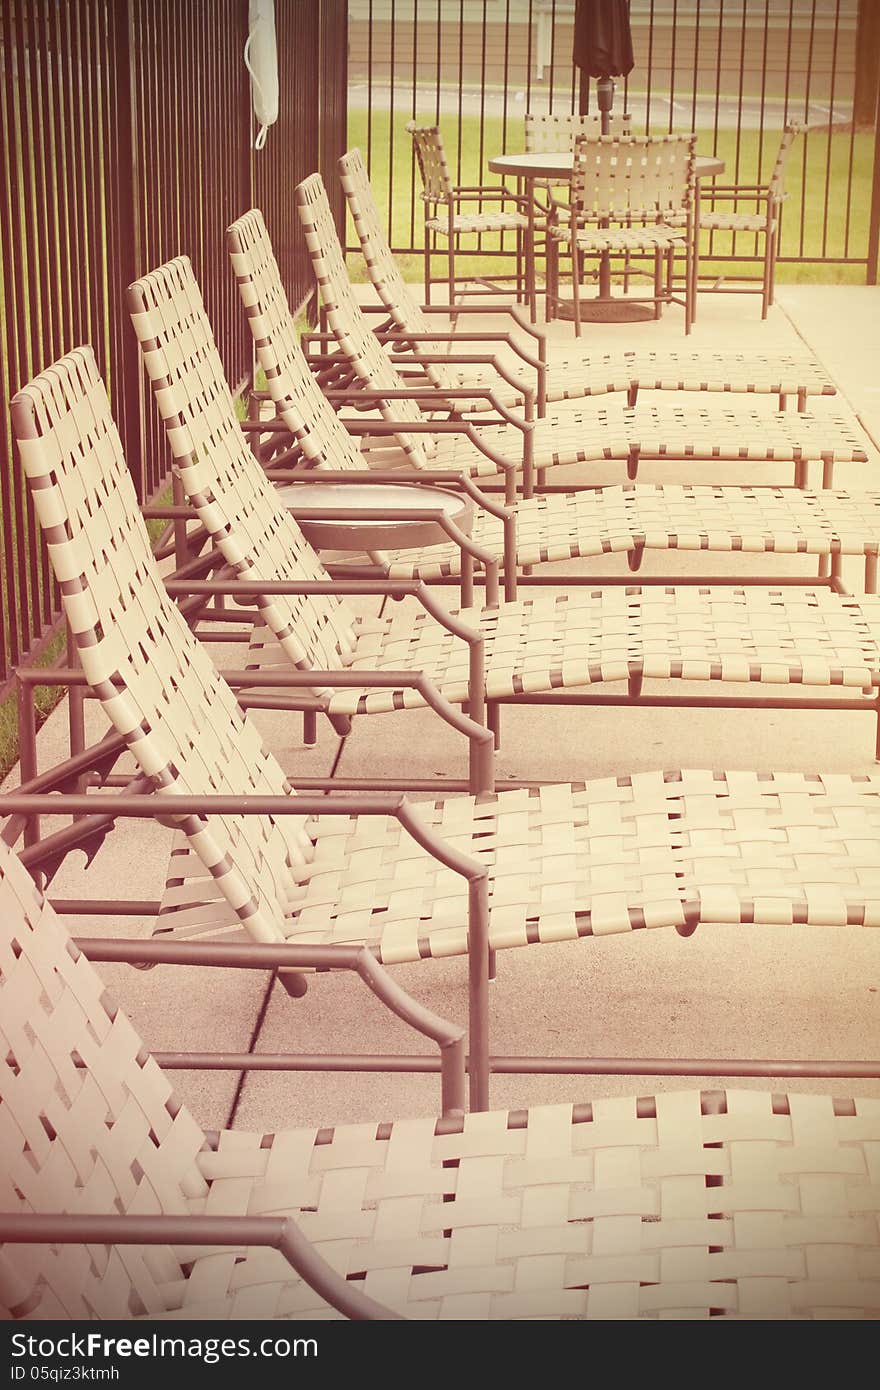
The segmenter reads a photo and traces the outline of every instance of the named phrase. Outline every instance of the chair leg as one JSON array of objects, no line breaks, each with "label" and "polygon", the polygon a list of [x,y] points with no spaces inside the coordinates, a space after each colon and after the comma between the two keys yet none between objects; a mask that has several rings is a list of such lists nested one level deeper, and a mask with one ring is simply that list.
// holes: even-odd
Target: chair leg
[{"label": "chair leg", "polygon": [[558,244],[555,239],[548,236],[545,247],[545,321],[549,322],[556,318],[556,299],[558,280],[558,263],[559,251]]},{"label": "chair leg", "polygon": [[662,313],[663,277],[663,268],[666,258],[661,250],[656,249],[654,255],[654,320],[660,320]]},{"label": "chair leg", "polygon": [[525,280],[523,248],[523,228],[518,228],[516,232],[516,303],[526,303]]},{"label": "chair leg", "polygon": [[700,239],[699,225],[694,227],[690,254],[691,298],[691,324],[695,320],[698,297],[698,277],[699,273]]},{"label": "chair leg", "polygon": [[768,296],[768,306],[773,305],[775,298],[775,283],[779,241],[779,229],[777,225],[774,231],[771,241],[772,248],[770,257],[768,283],[769,283]]},{"label": "chair leg", "polygon": [[537,318],[536,283],[536,261],[535,238],[534,207],[530,196],[529,200],[528,223],[525,233],[526,243],[525,251],[526,259],[526,289],[530,319],[535,322]]},{"label": "chair leg", "polygon": [[575,333],[577,337],[581,337],[580,287],[580,259],[577,244],[572,241],[572,286]]},{"label": "chair leg", "polygon": [[771,280],[771,270],[773,237],[765,232],[765,250],[762,289],[762,310],[761,314],[762,320],[767,318],[772,293]]},{"label": "chair leg", "polygon": [[425,226],[424,239],[424,268],[425,290],[425,304],[431,305],[431,243],[430,245],[431,231]]}]

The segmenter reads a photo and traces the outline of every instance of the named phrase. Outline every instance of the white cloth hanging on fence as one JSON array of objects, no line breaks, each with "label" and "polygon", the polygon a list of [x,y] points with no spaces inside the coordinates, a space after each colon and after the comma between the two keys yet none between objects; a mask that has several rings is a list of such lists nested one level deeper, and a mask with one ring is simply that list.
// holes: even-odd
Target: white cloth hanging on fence
[{"label": "white cloth hanging on fence", "polygon": [[249,32],[244,51],[244,61],[251,78],[252,101],[255,116],[259,127],[254,143],[254,149],[263,149],[269,128],[279,117],[279,92],[274,0],[249,0]]}]

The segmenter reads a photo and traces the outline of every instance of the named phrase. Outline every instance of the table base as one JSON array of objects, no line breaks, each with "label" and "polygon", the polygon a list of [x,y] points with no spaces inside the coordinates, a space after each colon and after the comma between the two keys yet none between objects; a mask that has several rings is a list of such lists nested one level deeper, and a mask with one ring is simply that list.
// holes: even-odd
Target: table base
[{"label": "table base", "polygon": [[[582,322],[634,322],[654,319],[654,309],[650,305],[630,302],[621,298],[611,298],[593,297],[580,303],[580,317]],[[558,300],[555,305],[555,316],[561,319],[574,320],[574,309],[573,302],[569,300]]]}]

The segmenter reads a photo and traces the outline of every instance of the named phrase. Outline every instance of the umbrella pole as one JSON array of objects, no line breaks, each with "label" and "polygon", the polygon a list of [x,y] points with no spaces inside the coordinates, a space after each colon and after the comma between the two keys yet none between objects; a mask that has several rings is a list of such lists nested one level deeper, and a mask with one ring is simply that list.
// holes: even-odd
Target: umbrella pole
[{"label": "umbrella pole", "polygon": [[[598,108],[600,113],[600,129],[603,136],[609,135],[610,129],[610,114],[613,103],[614,83],[611,77],[598,78],[596,87]],[[603,299],[611,299],[611,282],[610,255],[606,252],[600,257],[599,276],[599,297]],[[600,225],[607,228],[608,223],[605,219]]]}]

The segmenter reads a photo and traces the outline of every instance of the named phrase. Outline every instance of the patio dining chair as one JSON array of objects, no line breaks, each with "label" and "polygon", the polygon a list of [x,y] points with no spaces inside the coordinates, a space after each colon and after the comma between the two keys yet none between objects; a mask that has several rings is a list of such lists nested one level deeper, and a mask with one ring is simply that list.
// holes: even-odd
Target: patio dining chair
[{"label": "patio dining chair", "polygon": [[312,1129],[204,1132],[11,850],[0,841],[0,1309],[8,1319],[78,1321],[313,1319],[330,1317],[448,1319],[727,1317],[754,1318],[856,1317],[876,1312],[878,1187],[870,1165],[880,1137],[880,1100],[791,1093],[680,1091],[513,1111],[352,1124],[335,1121]]},{"label": "patio dining chair", "polygon": [[[524,598],[451,611],[403,608],[378,618],[355,617],[340,598],[327,598],[313,612],[308,594],[293,605],[270,587],[284,581],[318,577],[320,564],[249,449],[240,430],[216,345],[189,261],[179,257],[133,284],[128,303],[181,482],[210,538],[235,574],[269,586],[260,601],[261,623],[253,628],[249,658],[268,674],[289,662],[303,669],[321,664],[347,672],[350,685],[334,691],[316,675],[313,689],[328,713],[349,717],[425,705],[424,688],[371,688],[371,672],[420,672],[446,703],[465,705],[472,719],[482,721],[484,708],[497,739],[503,703],[553,702],[561,690],[571,704],[638,703],[645,680],[746,681],[756,686],[758,706],[805,707],[826,704],[816,688],[845,697],[834,706],[880,714],[875,687],[880,686],[879,598],[856,601],[827,587],[765,588],[755,584],[584,587],[570,592],[548,587],[532,588]],[[808,686],[808,694],[768,700],[767,684]],[[595,685],[625,680],[626,694],[594,693]],[[652,696],[673,705],[689,697]]]},{"label": "patio dining chair", "polygon": [[[808,397],[836,395],[836,388],[824,367],[810,353],[775,352],[765,358],[755,353],[720,350],[640,349],[609,351],[574,343],[553,343],[531,325],[514,322],[532,338],[525,353],[512,331],[504,334],[442,333],[436,328],[432,306],[422,306],[391,251],[360,151],[352,148],[338,162],[340,176],[369,276],[389,319],[379,334],[387,343],[389,328],[399,351],[409,351],[431,384],[440,390],[474,385],[478,389],[489,389],[506,405],[521,405],[525,397],[491,365],[461,364],[456,348],[473,351],[475,340],[489,345],[498,340],[518,354],[513,371],[524,374],[526,385],[536,384],[538,414],[546,414],[546,403],[623,391],[634,406],[640,389],[650,390],[745,393],[778,397],[780,409],[785,409],[788,396],[796,398],[799,410],[806,410]],[[533,123],[542,129],[567,117],[535,117]],[[473,410],[486,410],[488,402],[478,397],[468,407]]]},{"label": "patio dining chair", "polygon": [[[532,304],[534,300],[534,255],[530,240],[526,199],[501,185],[453,185],[440,130],[438,126],[420,126],[412,120],[405,126],[411,137],[423,184],[425,293],[427,302],[431,301],[431,259],[437,248],[439,238],[445,238],[447,251],[447,289],[449,306],[455,305],[456,296],[471,293],[458,282],[455,269],[456,257],[461,251],[461,237],[477,235],[479,251],[483,251],[482,238],[484,234],[499,234],[512,233],[515,241],[515,287],[517,300]],[[499,288],[498,279],[487,274],[475,277],[479,292]],[[487,210],[486,204],[502,204],[499,210]],[[460,210],[469,204],[476,210]]]},{"label": "patio dining chair", "polygon": [[[637,483],[520,498],[506,511],[470,486],[475,508],[470,538],[478,548],[504,562],[505,597],[514,598],[519,570],[543,563],[624,552],[633,571],[639,569],[645,549],[672,549],[773,554],[800,553],[820,556],[837,566],[842,555],[865,557],[865,589],[875,592],[880,511],[879,495],[775,488]],[[333,409],[305,358],[263,216],[253,208],[229,227],[227,237],[231,261],[272,405],[301,451],[304,464],[317,472],[301,472],[300,480],[349,470],[396,482],[400,475],[373,471],[348,429],[375,428],[375,422],[346,421]],[[460,544],[451,539],[439,545],[412,547],[373,557],[383,574],[436,582],[462,578],[468,562]],[[561,587],[592,582],[588,575],[560,575]],[[416,475],[446,482],[454,475],[430,472]],[[285,505],[294,505],[295,493],[291,486],[283,494]]]},{"label": "patio dining chair", "polygon": [[[696,136],[688,135],[629,137],[577,135],[575,141],[568,204],[553,199],[548,225],[547,304],[549,318],[558,293],[558,255],[563,246],[569,251],[572,270],[573,313],[576,337],[581,337],[581,286],[584,257],[647,256],[654,261],[653,295],[647,296],[658,319],[665,303],[682,302],[685,312],[685,333],[689,335],[693,316],[694,166]],[[672,284],[673,259],[676,253],[685,254],[684,299],[679,301]],[[644,302],[645,296],[628,296],[628,302]]]},{"label": "patio dining chair", "polygon": [[781,210],[785,198],[784,175],[794,140],[808,128],[802,122],[786,122],[769,181],[765,184],[745,184],[723,185],[714,183],[701,193],[698,204],[698,220],[695,230],[693,271],[694,283],[698,288],[700,245],[699,234],[704,231],[743,234],[746,240],[763,241],[763,266],[761,280],[753,287],[740,283],[734,286],[724,286],[722,277],[713,285],[702,288],[730,293],[760,293],[762,298],[762,319],[766,318],[770,307],[774,301],[776,263],[778,252]]},{"label": "patio dining chair", "polygon": [[[793,462],[796,484],[804,485],[809,461],[822,460],[824,487],[832,486],[834,461],[867,461],[865,438],[857,422],[835,412],[788,414],[687,398],[686,403],[622,405],[614,396],[590,400],[581,407],[565,402],[526,428],[489,392],[495,415],[508,415],[499,425],[480,417],[478,448],[471,432],[431,433],[445,399],[447,417],[450,411],[449,391],[436,393],[434,410],[424,390],[407,384],[369,326],[351,286],[327,195],[319,174],[312,175],[297,186],[296,199],[321,298],[341,362],[347,366],[353,381],[350,403],[378,407],[384,418],[401,423],[396,437],[411,465],[417,468],[450,468],[484,478],[503,475],[507,502],[515,501],[518,474],[526,497],[534,491],[535,473],[554,466],[606,460],[625,460],[628,478],[634,479],[643,460]],[[473,386],[460,391],[464,397],[473,396]]]},{"label": "patio dining chair", "polygon": [[[594,138],[602,134],[602,118],[600,114],[574,113],[544,113],[526,112],[524,116],[524,144],[526,152],[560,152],[572,150],[576,136],[583,134]],[[631,132],[631,112],[609,112],[607,134],[614,136],[628,136]]]},{"label": "patio dining chair", "polygon": [[[490,953],[496,949],[668,926],[688,935],[703,921],[875,925],[880,923],[880,773],[857,776],[698,772],[625,774],[579,784],[525,788],[480,796],[441,797],[411,806],[404,797],[298,797],[173,602],[157,568],[92,349],[81,348],[60,359],[13,398],[13,427],[82,671],[156,796],[156,813],[179,831],[157,926],[168,939],[246,935],[257,942],[364,945],[384,965],[460,955],[468,957],[469,1075],[472,1108],[486,1108],[490,1072],[488,1002]],[[113,816],[112,797],[104,792],[62,803],[73,811]],[[41,809],[30,796],[1,802],[10,816]],[[58,798],[43,798],[43,814],[62,809]]]}]

